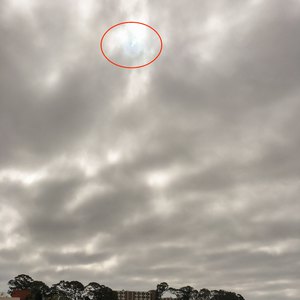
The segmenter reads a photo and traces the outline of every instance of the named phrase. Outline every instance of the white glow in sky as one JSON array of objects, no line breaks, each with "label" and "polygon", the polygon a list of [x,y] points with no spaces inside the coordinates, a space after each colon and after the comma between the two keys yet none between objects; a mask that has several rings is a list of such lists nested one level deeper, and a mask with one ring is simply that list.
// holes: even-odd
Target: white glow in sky
[{"label": "white glow in sky", "polygon": [[131,23],[132,24],[123,24],[115,27],[110,30],[105,36],[103,43],[103,48],[106,55],[113,61],[119,64],[126,65],[141,65],[151,61],[159,53],[160,47],[160,42],[159,38],[155,32],[148,27],[144,25]]}]

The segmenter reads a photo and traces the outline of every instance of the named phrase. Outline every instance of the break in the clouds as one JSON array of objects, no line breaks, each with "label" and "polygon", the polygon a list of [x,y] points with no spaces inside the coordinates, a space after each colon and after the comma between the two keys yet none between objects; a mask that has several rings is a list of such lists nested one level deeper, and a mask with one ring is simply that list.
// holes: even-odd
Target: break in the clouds
[{"label": "break in the clouds", "polygon": [[[225,289],[240,293],[247,299],[266,300],[295,299],[299,297],[299,267],[300,241],[299,237],[300,147],[299,122],[300,42],[299,38],[300,2],[296,0],[234,0],[181,2],[168,0],[152,1],[71,1],[3,0],[0,4],[0,220],[0,275],[1,289],[6,290],[8,280],[23,272],[51,284],[61,279],[100,282],[114,289],[150,289],[163,280],[176,288],[188,284],[196,288]],[[147,23],[157,29],[163,38],[165,47],[161,57],[149,67],[137,70],[123,70],[108,63],[100,53],[99,42],[102,34],[113,24],[129,20]]]},{"label": "break in the clouds", "polygon": [[114,64],[118,64],[124,67],[143,66],[152,62],[158,57],[162,50],[162,45],[159,34],[154,29],[143,23],[126,22],[117,24],[107,30],[101,39],[101,49],[105,57]]}]

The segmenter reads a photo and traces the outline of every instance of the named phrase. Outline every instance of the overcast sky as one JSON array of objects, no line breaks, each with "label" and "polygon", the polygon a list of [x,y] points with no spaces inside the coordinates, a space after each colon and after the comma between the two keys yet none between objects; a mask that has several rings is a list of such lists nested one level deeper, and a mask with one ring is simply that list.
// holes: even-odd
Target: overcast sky
[{"label": "overcast sky", "polygon": [[[248,300],[299,299],[300,259],[299,217],[300,169],[300,85],[300,0],[217,0],[185,1],[163,0],[75,0],[0,0],[0,281],[0,290],[7,290],[7,281],[22,272],[50,284],[63,280],[95,281],[116,289],[152,289],[162,280],[174,287],[190,285],[196,288],[225,289],[240,293]],[[149,66],[138,70],[125,70],[110,64],[100,53],[99,42],[102,35],[111,25],[128,20],[148,23],[160,33],[164,41],[164,49],[159,59]]]}]

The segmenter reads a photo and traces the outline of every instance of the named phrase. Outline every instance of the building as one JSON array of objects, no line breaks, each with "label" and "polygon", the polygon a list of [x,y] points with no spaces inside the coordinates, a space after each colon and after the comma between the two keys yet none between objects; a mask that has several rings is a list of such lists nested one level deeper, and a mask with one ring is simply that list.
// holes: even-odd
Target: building
[{"label": "building", "polygon": [[13,291],[11,296],[14,297],[9,299],[14,299],[12,298],[16,297],[20,300],[26,300],[27,297],[31,295],[31,294],[30,290],[17,290]]},{"label": "building", "polygon": [[123,290],[121,291],[117,291],[118,296],[118,300],[156,300],[156,292],[155,290],[145,291],[127,291]]}]

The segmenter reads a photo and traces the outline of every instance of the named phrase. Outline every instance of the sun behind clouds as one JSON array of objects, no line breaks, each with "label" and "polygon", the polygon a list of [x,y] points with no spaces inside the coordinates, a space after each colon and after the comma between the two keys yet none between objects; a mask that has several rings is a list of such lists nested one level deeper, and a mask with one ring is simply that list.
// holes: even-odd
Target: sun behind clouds
[{"label": "sun behind clouds", "polygon": [[102,45],[104,53],[111,61],[124,66],[134,66],[147,64],[147,63],[152,61],[161,51],[161,42],[159,37],[156,32],[149,27],[145,25],[137,23],[120,23],[111,28],[103,37]]}]

